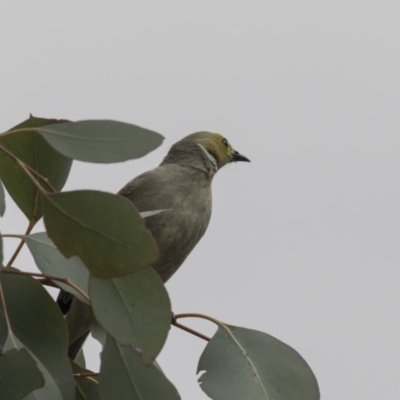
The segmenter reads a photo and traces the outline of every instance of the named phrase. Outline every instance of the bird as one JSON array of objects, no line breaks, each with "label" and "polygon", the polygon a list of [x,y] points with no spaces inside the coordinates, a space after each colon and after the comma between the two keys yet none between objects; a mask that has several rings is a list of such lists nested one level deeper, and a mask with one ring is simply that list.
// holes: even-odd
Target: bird
[{"label": "bird", "polygon": [[[117,194],[131,201],[144,218],[146,228],[150,231],[157,245],[159,252],[159,256],[156,262],[151,266],[158,274],[165,284],[183,263],[206,232],[211,217],[212,207],[212,182],[215,175],[225,165],[235,162],[250,162],[248,158],[234,149],[226,138],[222,134],[207,132],[197,132],[186,136],[171,146],[169,151],[159,166],[136,177],[126,184]],[[61,292],[57,301],[62,311],[66,316],[66,320],[69,333],[69,357],[74,359],[77,355],[90,330],[90,307],[81,303],[71,295],[65,292]]]}]

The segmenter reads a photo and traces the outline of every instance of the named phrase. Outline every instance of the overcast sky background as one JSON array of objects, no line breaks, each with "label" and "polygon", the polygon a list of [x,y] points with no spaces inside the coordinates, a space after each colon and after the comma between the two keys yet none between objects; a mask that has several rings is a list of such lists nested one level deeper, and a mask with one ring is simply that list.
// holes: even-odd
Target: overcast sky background
[{"label": "overcast sky background", "polygon": [[[113,119],[134,123],[161,133],[167,138],[162,146],[144,159],[112,165],[93,165],[75,162],[66,189],[90,188],[114,192],[139,173],[157,166],[173,142],[194,131],[207,130],[223,133],[237,149],[253,162],[228,166],[218,173],[213,184],[213,216],[205,237],[167,285],[175,312],[201,312],[231,324],[265,331],[297,349],[317,375],[323,400],[374,399],[396,400],[400,398],[400,319],[399,314],[400,244],[400,44],[400,3],[396,1],[302,1],[147,2],[143,1],[105,2],[3,1],[0,7],[0,132],[8,129],[32,115],[49,118],[86,119]],[[184,399],[202,400],[207,398],[196,383],[196,365],[206,342],[173,328],[159,362]],[[0,221],[2,233],[22,233],[26,227],[26,219],[8,197],[6,216]],[[94,341],[88,345],[86,355],[92,368],[98,366],[98,347]],[[181,320],[209,335],[215,329],[209,322]],[[25,250],[14,266],[28,269],[33,263]],[[17,243],[6,238],[6,261]]]}]

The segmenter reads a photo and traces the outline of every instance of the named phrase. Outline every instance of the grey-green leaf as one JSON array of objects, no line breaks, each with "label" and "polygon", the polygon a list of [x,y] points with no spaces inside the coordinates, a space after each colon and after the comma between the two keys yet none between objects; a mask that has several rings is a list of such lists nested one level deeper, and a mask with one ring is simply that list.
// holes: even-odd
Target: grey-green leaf
[{"label": "grey-green leaf", "polygon": [[[29,236],[21,236],[31,252],[37,266],[42,273],[56,277],[68,279],[82,290],[88,296],[89,271],[84,264],[78,257],[74,256],[69,259],[63,256],[45,232],[33,234]],[[79,299],[82,302],[89,304],[85,297],[78,291],[69,285],[56,280],[56,284]]]},{"label": "grey-green leaf", "polygon": [[[67,336],[65,323],[58,307],[51,297],[39,282],[30,277],[5,273],[3,269],[0,276],[12,333],[13,347],[20,348],[25,347],[33,357],[45,379],[45,386],[41,389],[36,390],[28,396],[29,399],[52,400],[74,400],[75,393],[74,382],[67,356]],[[0,308],[0,346],[4,347],[11,334],[8,330],[5,318],[4,310]]]},{"label": "grey-green leaf", "polygon": [[149,364],[157,357],[165,342],[170,328],[171,314],[171,306],[168,294],[159,276],[151,269],[147,269],[138,273],[107,280],[90,277],[89,288],[93,312],[96,319],[110,335],[123,345],[130,345],[140,350],[145,364]]},{"label": "grey-green leaf", "polygon": [[85,368],[86,366],[86,362],[83,350],[83,348],[81,348],[77,355],[75,359],[75,363],[82,368]]},{"label": "grey-green leaf", "polygon": [[163,136],[153,131],[148,130],[132,124],[109,120],[89,120],[83,121],[73,122],[48,126],[41,128],[40,132],[50,145],[59,152],[67,157],[83,161],[97,163],[107,163],[118,162],[141,157],[158,147],[163,142]]},{"label": "grey-green leaf", "polygon": [[119,345],[112,337],[108,335],[102,355],[102,360],[100,374],[100,382],[99,387],[101,400],[175,400],[180,399],[179,395],[175,388],[171,383],[159,369],[153,365],[146,366],[142,362],[141,356],[133,347]]},{"label": "grey-green leaf", "polygon": [[103,400],[101,399],[100,398],[99,387],[98,385],[94,391],[93,389],[93,391],[90,395],[87,400]]},{"label": "grey-green leaf", "polygon": [[[29,131],[30,130],[4,134],[0,136],[0,146],[2,146],[26,164],[43,177],[47,179],[56,190],[61,190],[65,183],[69,174],[73,159],[67,158],[56,151],[44,140],[42,136],[33,130]],[[30,221],[36,221],[40,219],[42,215],[42,211],[40,205],[40,198],[38,190],[31,180],[16,162],[7,156],[4,152],[0,150],[0,177],[5,187],[12,198],[18,206]],[[38,127],[58,122],[62,125],[63,120],[36,118],[31,116],[29,119],[11,129],[11,131],[21,129],[25,130],[30,128],[35,129]],[[47,189],[49,188],[44,181],[38,178],[39,182]]]},{"label": "grey-green leaf", "polygon": [[2,238],[0,233],[0,268],[1,270],[3,259],[3,243]]},{"label": "grey-green leaf", "polygon": [[3,216],[5,212],[6,206],[5,199],[5,195],[4,188],[1,181],[0,182],[0,216]]},{"label": "grey-green leaf", "polygon": [[27,350],[25,348],[18,350],[14,349],[2,354],[0,357],[0,399],[15,400],[21,400],[34,390],[43,387],[45,383],[43,376],[39,370],[34,360]]},{"label": "grey-green leaf", "polygon": [[83,261],[93,276],[105,279],[113,278],[142,270],[155,261],[159,255],[154,239],[145,228],[143,221],[131,202],[121,196],[103,192],[84,190],[80,191],[66,192],[43,197],[44,213],[44,220],[48,235],[65,257],[77,256]]},{"label": "grey-green leaf", "polygon": [[200,386],[209,397],[215,400],[314,400],[320,399],[318,384],[312,371],[304,359],[292,348],[272,336],[258,331],[226,325],[225,327],[219,327],[216,333],[206,347],[199,361],[197,373],[204,372],[199,378]]},{"label": "grey-green leaf", "polygon": [[92,315],[90,327],[91,334],[93,337],[95,339],[104,347],[106,340],[107,336],[107,332],[104,329],[97,321]]},{"label": "grey-green leaf", "polygon": [[[98,387],[97,376],[93,377],[79,377],[75,376],[76,392],[76,400],[88,400],[98,392]],[[92,373],[87,369],[83,368],[76,363],[70,360],[72,368],[74,374]]]}]

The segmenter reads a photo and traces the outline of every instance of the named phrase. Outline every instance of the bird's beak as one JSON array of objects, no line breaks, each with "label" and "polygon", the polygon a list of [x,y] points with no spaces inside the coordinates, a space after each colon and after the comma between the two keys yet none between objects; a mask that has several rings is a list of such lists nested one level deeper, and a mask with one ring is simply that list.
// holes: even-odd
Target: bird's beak
[{"label": "bird's beak", "polygon": [[246,157],[238,152],[239,151],[234,151],[233,154],[232,160],[233,162],[242,161],[250,162],[250,160]]}]

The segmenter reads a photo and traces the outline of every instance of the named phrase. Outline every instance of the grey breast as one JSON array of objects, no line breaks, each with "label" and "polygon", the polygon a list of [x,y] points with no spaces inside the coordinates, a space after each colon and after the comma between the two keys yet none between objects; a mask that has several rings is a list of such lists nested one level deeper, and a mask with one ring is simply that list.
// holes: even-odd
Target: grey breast
[{"label": "grey breast", "polygon": [[182,264],[204,234],[207,228],[211,215],[211,181],[202,171],[175,164],[166,164],[142,174],[127,184],[119,193],[131,200],[140,212],[144,211],[165,210],[153,216],[145,218],[146,227],[150,230],[157,243],[160,254],[158,261],[152,266],[159,274],[165,283]]}]

